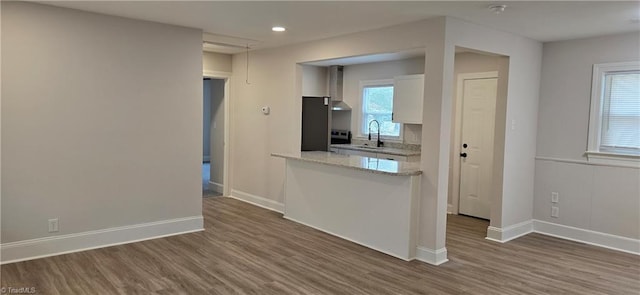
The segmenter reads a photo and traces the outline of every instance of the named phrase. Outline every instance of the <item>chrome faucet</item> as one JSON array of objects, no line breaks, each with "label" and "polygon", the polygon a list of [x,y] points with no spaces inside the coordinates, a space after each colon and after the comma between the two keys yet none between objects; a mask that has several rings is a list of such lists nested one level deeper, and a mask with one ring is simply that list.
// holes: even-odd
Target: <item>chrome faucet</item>
[{"label": "chrome faucet", "polygon": [[369,122],[368,140],[371,140],[371,123],[375,122],[377,125],[377,142],[376,146],[379,147],[383,146],[383,142],[380,139],[380,123],[376,120],[375,119]]}]

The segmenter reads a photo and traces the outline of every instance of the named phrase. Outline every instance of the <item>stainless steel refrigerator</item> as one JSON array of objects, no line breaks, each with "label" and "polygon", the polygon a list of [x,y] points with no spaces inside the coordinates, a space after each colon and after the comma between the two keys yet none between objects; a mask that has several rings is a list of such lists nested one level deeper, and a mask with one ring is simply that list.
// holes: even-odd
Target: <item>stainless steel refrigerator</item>
[{"label": "stainless steel refrigerator", "polygon": [[302,96],[302,130],[301,151],[329,151],[331,122],[331,99],[328,97],[320,97]]}]

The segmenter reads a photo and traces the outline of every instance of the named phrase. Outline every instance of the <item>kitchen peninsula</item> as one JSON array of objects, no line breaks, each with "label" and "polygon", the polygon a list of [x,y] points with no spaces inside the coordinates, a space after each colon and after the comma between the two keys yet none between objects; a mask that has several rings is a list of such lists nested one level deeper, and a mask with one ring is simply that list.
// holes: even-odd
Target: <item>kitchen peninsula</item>
[{"label": "kitchen peninsula", "polygon": [[419,162],[408,162],[326,152],[299,152],[290,154],[273,153],[272,156],[284,158],[286,162],[284,217],[345,239],[405,260],[414,259],[416,244],[416,227],[419,202],[421,171]]}]

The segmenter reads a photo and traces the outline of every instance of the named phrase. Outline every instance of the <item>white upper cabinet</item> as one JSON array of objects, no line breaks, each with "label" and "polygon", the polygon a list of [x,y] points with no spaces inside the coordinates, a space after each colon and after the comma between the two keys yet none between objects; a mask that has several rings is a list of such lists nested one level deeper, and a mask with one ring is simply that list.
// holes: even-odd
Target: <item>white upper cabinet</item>
[{"label": "white upper cabinet", "polygon": [[424,81],[424,74],[419,74],[417,75],[410,75],[394,77],[394,85],[393,112],[392,121],[396,123],[418,124],[422,124]]}]

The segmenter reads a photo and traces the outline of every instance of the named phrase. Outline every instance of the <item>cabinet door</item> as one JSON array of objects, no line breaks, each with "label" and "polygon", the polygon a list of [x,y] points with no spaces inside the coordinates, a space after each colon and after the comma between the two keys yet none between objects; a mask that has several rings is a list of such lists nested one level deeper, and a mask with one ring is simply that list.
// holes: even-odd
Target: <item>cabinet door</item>
[{"label": "cabinet door", "polygon": [[398,123],[422,124],[422,120],[424,93],[424,77],[423,73],[418,75],[411,75],[394,77],[394,87],[393,112],[392,121]]}]

